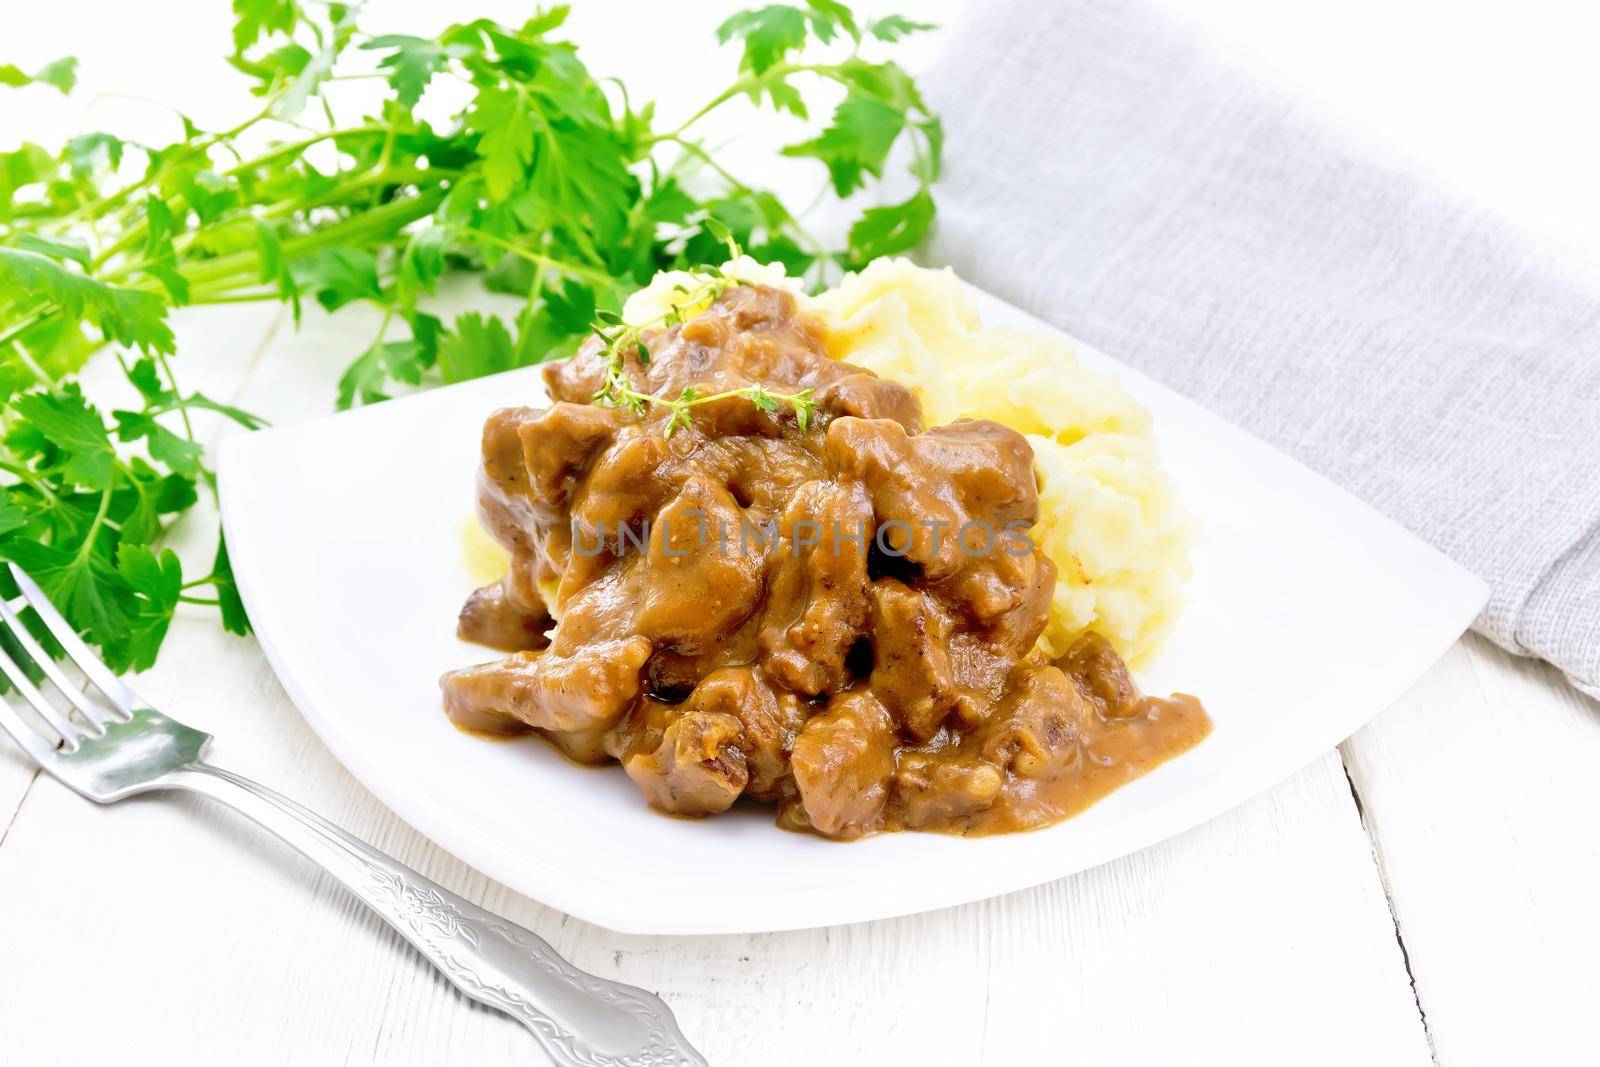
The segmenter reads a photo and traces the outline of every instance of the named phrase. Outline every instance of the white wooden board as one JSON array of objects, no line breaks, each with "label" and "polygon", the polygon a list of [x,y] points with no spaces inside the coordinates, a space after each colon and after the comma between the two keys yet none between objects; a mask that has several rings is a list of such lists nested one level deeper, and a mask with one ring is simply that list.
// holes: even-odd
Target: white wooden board
[{"label": "white wooden board", "polygon": [[[1010,898],[883,924],[750,938],[666,940],[621,938],[560,918],[464,869],[401,825],[348,778],[289,708],[255,649],[198,618],[180,624],[165,662],[140,685],[178,715],[219,732],[218,757],[306,802],[459,891],[536,928],[583,967],[660,989],[717,1062],[738,1064],[1102,1062],[1176,1064],[1429,1063],[1428,1050],[1375,868],[1338,761],[1328,758],[1243,808],[1145,854]],[[0,1064],[486,1064],[538,1062],[531,1043],[516,1026],[455,996],[396,939],[276,842],[197,802],[153,798],[102,811],[42,781],[0,740]],[[1575,695],[1548,671],[1470,639],[1344,750],[1385,875],[1439,1064],[1597,1063],[1596,1002],[1600,705]],[[164,8],[158,36],[139,5],[60,0],[16,13],[0,59],[32,66],[74,51],[88,86],[196,99],[200,121],[224,121],[249,102],[210,89],[237,81],[221,59],[227,6],[198,0]],[[1386,107],[1420,91],[1419,70],[1452,54],[1477,79],[1473,49],[1434,48],[1441,23],[1435,5],[1418,1],[1330,8],[1344,37],[1393,52],[1392,70],[1350,84]],[[324,410],[334,374],[372,326],[354,315],[349,333],[279,334],[258,365],[245,398],[273,418]],[[689,19],[676,4],[630,5],[627,34],[606,34],[627,0],[585,0],[575,29],[600,67],[648,77],[657,66],[633,59],[701,40],[717,13]],[[1540,90],[1550,34],[1527,32],[1518,76],[1493,83],[1520,129],[1538,100],[1549,144],[1587,145],[1570,134],[1589,97]],[[41,94],[0,117],[9,141],[74,132],[80,105]],[[186,347],[179,375],[259,342],[263,328],[233,320]],[[374,0],[383,28],[415,32],[453,16],[416,0]],[[664,69],[650,87],[671,109],[700,97],[698,61]],[[1284,6],[1246,0],[1222,5],[1253,31],[1303,19]],[[1573,174],[1529,154],[1499,152],[1504,167]],[[150,113],[134,101],[101,101],[95,122]],[[1528,12],[1487,7],[1476,18],[1499,34]],[[887,5],[939,20],[954,3]],[[510,18],[526,6],[486,0],[472,10]],[[1471,109],[1462,112],[1465,143],[1485,143]],[[1587,197],[1545,209],[1569,224]],[[1334,44],[1327,60],[1348,73],[1348,51]],[[68,27],[95,27],[63,48]]]},{"label": "white wooden board", "polygon": [[1441,1063],[1451,1065],[1600,1064],[1600,1029],[1594,1017],[1600,990],[1600,704],[1573,689],[1549,666],[1512,657],[1474,635],[1464,641],[1399,703],[1343,746],[1352,779],[1361,796]]},{"label": "white wooden board", "polygon": [[[419,837],[358,786],[318,743],[277,686],[253,642],[226,636],[198,613],[176,626],[166,656],[139,684],[155,703],[218,736],[214,758],[301,800],[451,887],[539,931],[582,967],[661,991],[716,1063],[1013,1063],[1057,1052],[1134,1063],[1235,1062],[1428,1064],[1428,1048],[1371,851],[1338,759],[1331,754],[1270,793],[1175,840],[1077,877],[981,904],[894,921],[787,934],[677,939],[623,937],[574,921],[490,883]],[[537,1053],[516,1025],[463,1001],[391,934],[282,845],[200,800],[149,797],[101,810],[44,779],[32,789],[0,853],[0,1063],[34,1064],[57,1049],[68,1061],[197,1062],[223,1054],[237,1063],[506,1063],[536,1061]],[[280,420],[319,413],[343,358],[367,327],[359,315],[313,322],[308,333],[274,335],[241,396]],[[65,996],[88,966],[112,997],[95,997],[97,1025],[77,1026],[79,1001]]]}]

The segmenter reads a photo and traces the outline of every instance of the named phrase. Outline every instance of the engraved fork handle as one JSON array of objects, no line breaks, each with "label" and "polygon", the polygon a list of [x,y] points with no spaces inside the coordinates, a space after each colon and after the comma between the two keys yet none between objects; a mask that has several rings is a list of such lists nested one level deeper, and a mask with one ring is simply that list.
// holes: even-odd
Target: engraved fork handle
[{"label": "engraved fork handle", "polygon": [[231,772],[198,761],[169,775],[170,786],[209,796],[245,814],[329,872],[427,958],[466,996],[512,1016],[528,1028],[556,1064],[568,1067],[707,1067],[707,1060],[689,1044],[663,1000],[645,990],[591,975],[571,965],[540,937],[477,906],[396,861],[286,797]]}]

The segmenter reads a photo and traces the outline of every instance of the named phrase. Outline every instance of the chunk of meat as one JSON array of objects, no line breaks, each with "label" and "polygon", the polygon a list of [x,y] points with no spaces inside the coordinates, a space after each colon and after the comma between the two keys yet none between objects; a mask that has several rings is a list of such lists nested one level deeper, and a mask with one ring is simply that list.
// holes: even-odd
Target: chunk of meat
[{"label": "chunk of meat", "polygon": [[888,712],[868,691],[855,689],[834,697],[823,712],[808,719],[795,740],[791,759],[799,806],[809,826],[825,836],[853,839],[875,829],[883,812],[894,767],[894,726]]},{"label": "chunk of meat", "polygon": [[651,651],[650,642],[640,636],[583,646],[571,655],[558,655],[555,649],[516,653],[502,660],[449,672],[440,680],[447,712],[456,723],[476,722],[492,715],[508,716],[531,726],[557,731],[575,731],[613,724],[638,696],[640,673]]},{"label": "chunk of meat", "polygon": [[1055,667],[1018,667],[1011,686],[994,715],[981,727],[976,736],[983,760],[1008,771],[1016,778],[1043,781],[1055,779],[1078,760],[1086,723],[1094,713],[1068,677]]},{"label": "chunk of meat", "polygon": [[927,740],[937,732],[957,697],[949,652],[950,622],[933,598],[894,579],[880,579],[872,585],[874,652],[874,662],[870,687],[906,731],[919,740]]},{"label": "chunk of meat", "polygon": [[871,508],[862,487],[814,480],[797,487],[776,529],[778,538],[772,558],[772,568],[760,638],[764,670],[794,692],[810,695],[839,689],[846,675],[846,658],[868,615],[867,547],[872,537]]},{"label": "chunk of meat", "polygon": [[909,829],[949,829],[992,807],[1005,781],[1005,773],[993,764],[968,756],[949,757],[919,752],[909,752],[902,755],[893,783],[894,803],[900,823]]},{"label": "chunk of meat", "polygon": [[530,611],[508,598],[505,579],[479,588],[466,601],[459,614],[457,631],[459,638],[506,651],[519,651],[543,648],[549,643],[546,632],[553,622],[541,604],[537,611]]},{"label": "chunk of meat", "polygon": [[627,755],[622,761],[626,773],[638,785],[651,806],[670,813],[684,815],[708,815],[726,810],[743,791],[749,777],[744,757],[737,747],[743,728],[734,715],[689,709],[673,717],[662,731],[656,748]]},{"label": "chunk of meat", "polygon": [[1046,625],[1057,574],[1055,566],[1045,554],[1030,549],[1019,556],[1000,544],[980,553],[972,550],[980,546],[972,545],[967,565],[940,589],[946,600],[976,626],[991,645],[1015,660],[1033,648]]},{"label": "chunk of meat", "polygon": [[[469,668],[462,671],[452,671],[441,679],[446,716],[454,726],[467,732],[492,736],[512,736],[526,733],[533,729],[527,723],[517,718],[494,699],[492,694],[462,692],[463,682],[448,683],[452,675],[463,675],[475,669]],[[499,664],[480,665],[485,669]]]},{"label": "chunk of meat", "polygon": [[832,417],[851,416],[867,419],[885,419],[897,422],[911,435],[923,430],[923,417],[920,403],[910,389],[903,385],[868,372],[860,372],[845,375],[818,390],[815,398],[820,411]]},{"label": "chunk of meat", "polygon": [[1121,658],[1107,640],[1097,633],[1089,632],[1079,637],[1057,664],[1075,683],[1082,694],[1104,718],[1130,717],[1142,713],[1142,695]]},{"label": "chunk of meat", "polygon": [[522,426],[539,415],[538,410],[525,407],[508,407],[493,412],[485,422],[482,437],[482,459],[477,478],[478,513],[485,530],[501,545],[511,551],[532,551],[536,532],[545,516],[532,495],[520,431]]},{"label": "chunk of meat", "polygon": [[1000,423],[985,419],[961,419],[949,424],[935,427],[915,437],[915,456],[955,488],[958,501],[970,517],[986,522],[999,530],[1014,522],[1030,525],[1038,519],[1037,485],[1033,471],[1034,455],[1024,435]]},{"label": "chunk of meat", "polygon": [[706,475],[726,487],[744,510],[747,523],[756,525],[781,515],[804,483],[825,478],[823,465],[812,450],[792,437],[739,436],[707,438],[700,442],[695,459],[695,466]]},{"label": "chunk of meat", "polygon": [[956,688],[954,712],[962,725],[970,727],[987,719],[1009,685],[1019,660],[1016,654],[987,640],[980,631],[960,630],[952,635],[949,646],[949,657]]},{"label": "chunk of meat", "polygon": [[[830,360],[825,354],[822,324],[799,310],[793,293],[773,288],[741,285],[726,290],[712,313],[698,315],[676,330],[650,330],[641,338],[651,355],[647,363],[639,359],[635,348],[622,352],[622,369],[633,389],[656,396],[677,397],[686,386],[696,386],[701,396],[762,381],[778,391],[816,387],[861,369]],[[543,372],[550,397],[558,402],[589,403],[605,382],[606,360],[598,341],[586,341],[572,359],[548,366]]]},{"label": "chunk of meat", "polygon": [[574,483],[590,462],[610,441],[623,422],[622,412],[616,408],[559,402],[520,422],[517,432],[522,444],[530,494],[542,517],[555,520],[569,503]]},{"label": "chunk of meat", "polygon": [[560,656],[573,656],[589,644],[614,642],[620,634],[632,634],[632,621],[637,602],[637,570],[610,567],[589,583],[569,588],[565,576],[556,596],[560,610],[558,624],[550,633],[552,649]]},{"label": "chunk of meat", "polygon": [[727,490],[698,475],[687,480],[679,494],[654,517],[648,556],[634,565],[642,567],[638,607],[634,619],[635,630],[658,643],[690,655],[704,652],[738,626],[758,606],[765,563],[763,554],[740,545],[736,533],[743,515]]},{"label": "chunk of meat", "polygon": [[598,338],[592,336],[585,339],[571,358],[546,364],[541,372],[547,392],[553,402],[564,402],[589,405],[603,385],[606,377],[606,358]]},{"label": "chunk of meat", "polygon": [[970,557],[962,548],[963,539],[986,530],[997,540],[1009,522],[1031,523],[1037,519],[1037,490],[1032,471],[1033,453],[1023,435],[990,420],[962,420],[912,436],[897,421],[845,417],[834,420],[828,428],[823,452],[833,474],[861,480],[870,493],[885,544],[895,553],[920,565],[928,578],[936,581],[958,572]]},{"label": "chunk of meat", "polygon": [[607,762],[609,754],[604,743],[610,728],[597,726],[581,730],[567,731],[541,730],[537,731],[568,759],[581,764],[596,765]]},{"label": "chunk of meat", "polygon": [[[643,524],[675,491],[678,479],[671,467],[672,454],[667,442],[657,435],[622,434],[594,462],[582,486],[575,492],[571,508],[570,527],[574,543],[574,555],[586,559],[599,559],[601,567],[623,550],[624,526],[637,540],[643,540]],[[587,580],[589,574],[584,570],[578,580]]]},{"label": "chunk of meat", "polygon": [[684,703],[686,711],[732,716],[740,723],[736,744],[743,757],[749,775],[746,792],[759,799],[771,799],[781,794],[789,772],[788,757],[796,735],[807,714],[807,709],[791,694],[776,694],[757,668],[745,666],[724,668],[714,671],[701,680]]}]

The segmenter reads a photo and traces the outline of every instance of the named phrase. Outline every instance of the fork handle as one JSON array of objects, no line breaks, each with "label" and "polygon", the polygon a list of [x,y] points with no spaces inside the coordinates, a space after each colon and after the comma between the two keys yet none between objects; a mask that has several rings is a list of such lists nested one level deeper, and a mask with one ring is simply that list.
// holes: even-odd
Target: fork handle
[{"label": "fork handle", "polygon": [[707,1060],[689,1044],[663,1000],[648,991],[583,972],[564,960],[543,938],[468,901],[372,847],[288,798],[234,773],[198,761],[168,776],[171,786],[214,798],[250,817],[330,873],[429,960],[465,995],[511,1016],[526,1026],[559,1067],[706,1067]]}]

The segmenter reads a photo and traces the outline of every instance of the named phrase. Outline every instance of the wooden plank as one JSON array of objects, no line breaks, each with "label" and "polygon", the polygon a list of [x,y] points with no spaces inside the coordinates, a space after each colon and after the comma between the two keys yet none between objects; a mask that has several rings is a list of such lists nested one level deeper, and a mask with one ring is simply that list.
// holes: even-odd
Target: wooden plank
[{"label": "wooden plank", "polygon": [[[347,775],[296,714],[252,642],[222,635],[208,614],[180,618],[160,664],[138,682],[152,702],[217,735],[216,760],[285,791],[453,888],[537,930],[582,967],[661,991],[716,1063],[1011,1063],[1069,1049],[1092,1061],[1166,1062],[1197,1059],[1427,1064],[1429,1054],[1376,870],[1339,761],[1331,754],[1267,795],[1174,841],[1083,875],[998,900],[883,923],[752,937],[666,939],[618,936],[551,911],[469,870],[399,821]],[[146,798],[101,810],[46,780],[35,786],[0,854],[0,943],[7,946],[0,979],[0,1061],[31,1063],[50,1053],[72,1062],[144,1049],[181,1063],[243,1048],[261,1062],[342,1060],[351,1063],[528,1062],[534,1046],[511,1022],[464,1002],[395,937],[287,849],[224,811],[192,799]],[[326,413],[335,377],[376,325],[362,312],[327,318],[313,312],[302,332],[280,331],[253,363],[241,399],[281,422]],[[96,982],[123,995],[97,1000],[97,1026],[75,1026],[76,1003],[56,993],[79,984],[86,957],[60,949],[68,926],[71,946],[92,946]]]},{"label": "wooden plank", "polygon": [[[218,735],[217,760],[281,788],[459,891],[539,931],[582,967],[661,991],[717,1063],[1016,1063],[1068,1047],[1089,1062],[1268,1061],[1294,1052],[1298,1061],[1426,1064],[1429,1057],[1382,892],[1339,762],[1331,755],[1258,800],[1173,841],[1077,877],[990,902],[882,923],[754,937],[652,938],[618,936],[561,915],[485,880],[418,836],[352,781],[293,711],[255,647],[197,618],[181,621],[169,659],[139,682],[149,698]],[[155,797],[101,809],[42,779],[0,852],[1,1062],[87,1062],[145,1049],[169,1062],[197,1062],[222,1050],[248,1050],[253,1062],[528,1063],[533,1046],[514,1024],[461,1000],[396,938],[288,850],[224,811],[197,800]],[[60,991],[83,987],[86,970],[115,997],[95,997],[96,1026],[77,1025],[79,1002]]]},{"label": "wooden plank", "polygon": [[[1029,1062],[1040,1059],[1130,1062],[1423,1063],[1428,1055],[1378,881],[1337,761],[1327,758],[1267,795],[1180,838],[1095,871],[1011,897],[920,917],[824,931],[716,939],[625,938],[564,918],[469,871],[397,821],[345,774],[288,705],[252,643],[227,637],[198,615],[179,622],[166,661],[139,685],[178,715],[220,732],[217,758],[289,792],[457,889],[541,931],[584,967],[660,989],[718,1063]],[[28,790],[32,769],[0,742],[0,979],[0,1062],[209,1062],[494,1063],[536,1060],[516,1026],[455,996],[400,943],[283,847],[215,808],[160,797],[100,810],[45,781]],[[1540,668],[1513,662],[1474,640],[1344,750],[1380,854],[1442,1063],[1581,1062],[1598,1059],[1588,1009],[1596,1000],[1595,853],[1595,711]],[[361,338],[313,325],[255,382],[268,415],[326,410],[332,379]],[[580,37],[605,71],[659,69],[692,100],[683,65],[663,69],[623,40],[663,55],[704,28],[661,5],[647,33],[604,36],[616,4],[579,5]],[[181,68],[185,93],[201,82],[189,53],[214,58],[220,20],[167,40],[167,54],[114,68],[107,85],[171,97],[159,82]],[[247,332],[233,322],[203,352],[188,342],[178,368],[186,386],[228,392],[199,378]],[[33,26],[30,56],[55,57],[46,22],[73,24],[77,0]],[[83,69],[106,71],[126,35],[105,32]],[[49,114],[37,134],[65,125]]]},{"label": "wooden plank", "polygon": [[37,768],[13,745],[6,740],[0,738],[0,848],[3,844],[37,776]]},{"label": "wooden plank", "polygon": [[1421,684],[1343,747],[1383,869],[1439,1061],[1450,1065],[1600,1062],[1600,1033],[1591,1016],[1600,999],[1600,909],[1600,839],[1594,826],[1600,803],[1600,704],[1573,690],[1546,664],[1510,656],[1471,634]]}]

